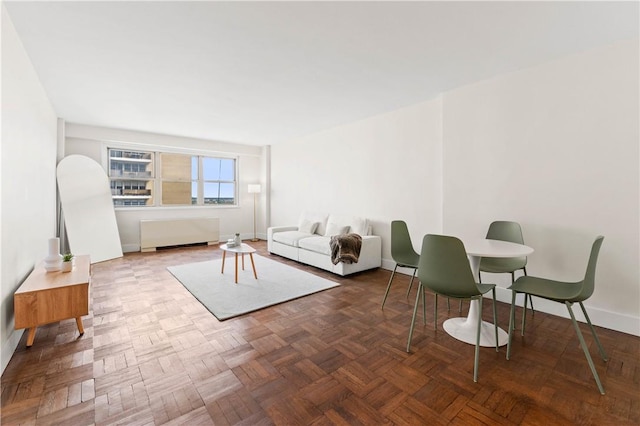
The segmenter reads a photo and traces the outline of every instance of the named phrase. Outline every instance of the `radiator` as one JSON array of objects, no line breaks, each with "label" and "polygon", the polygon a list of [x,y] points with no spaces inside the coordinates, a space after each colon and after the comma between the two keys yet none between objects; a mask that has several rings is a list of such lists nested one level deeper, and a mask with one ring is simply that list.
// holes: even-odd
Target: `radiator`
[{"label": "radiator", "polygon": [[140,220],[140,232],[141,252],[155,251],[157,247],[173,246],[205,242],[210,245],[219,242],[219,218],[189,218],[185,219],[147,220]]}]

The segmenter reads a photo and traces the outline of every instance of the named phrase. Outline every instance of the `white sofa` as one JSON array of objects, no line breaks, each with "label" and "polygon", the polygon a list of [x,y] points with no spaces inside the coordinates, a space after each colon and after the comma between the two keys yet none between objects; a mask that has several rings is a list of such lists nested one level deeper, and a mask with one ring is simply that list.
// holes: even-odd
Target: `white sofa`
[{"label": "white sofa", "polygon": [[[268,228],[267,239],[269,252],[343,276],[381,266],[381,236],[371,235],[371,227],[367,219],[358,217],[311,213],[302,213],[297,226],[280,226]],[[362,246],[358,262],[350,264],[340,262],[334,265],[331,260],[330,237],[335,234],[356,233],[362,236]]]}]

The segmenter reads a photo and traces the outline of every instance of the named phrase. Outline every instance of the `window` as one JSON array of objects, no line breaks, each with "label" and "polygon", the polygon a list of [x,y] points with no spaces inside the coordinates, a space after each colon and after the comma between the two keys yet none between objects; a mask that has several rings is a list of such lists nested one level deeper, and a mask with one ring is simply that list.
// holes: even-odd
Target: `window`
[{"label": "window", "polygon": [[203,203],[208,205],[211,204],[219,204],[230,205],[235,204],[235,160],[229,159],[205,157],[200,157],[201,162],[202,176],[201,181],[203,184]]},{"label": "window", "polygon": [[[173,153],[133,151],[117,149],[109,149],[109,165],[112,195],[115,206],[130,206],[221,205],[236,205],[236,160],[232,158],[223,158]],[[154,187],[156,192],[154,197]]]},{"label": "window", "polygon": [[153,205],[154,167],[154,154],[150,152],[146,152],[122,150],[109,149],[109,171],[111,192],[113,200],[115,206],[144,206]]}]

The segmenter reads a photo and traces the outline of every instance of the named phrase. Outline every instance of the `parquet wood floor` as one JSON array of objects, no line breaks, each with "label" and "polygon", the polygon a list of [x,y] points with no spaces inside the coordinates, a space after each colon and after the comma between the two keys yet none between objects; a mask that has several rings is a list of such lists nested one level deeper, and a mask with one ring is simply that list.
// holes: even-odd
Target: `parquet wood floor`
[{"label": "parquet wood floor", "polygon": [[[511,361],[505,359],[505,349],[482,348],[478,384],[472,381],[474,347],[451,338],[440,328],[447,316],[458,316],[457,307],[448,313],[445,304],[441,307],[437,332],[433,330],[432,311],[428,310],[426,327],[418,320],[411,353],[405,351],[415,291],[408,300],[404,297],[409,277],[397,277],[383,312],[380,305],[390,272],[380,269],[343,278],[266,253],[266,242],[253,243],[260,254],[338,282],[342,286],[220,323],[166,270],[167,266],[222,257],[216,246],[183,247],[148,253],[134,253],[93,266],[90,315],[84,319],[86,333],[80,338],[73,319],[39,328],[32,348],[25,349],[26,334],[1,378],[2,425],[27,424],[104,425],[113,424],[376,425],[487,424],[508,425],[573,424],[600,425],[640,424],[640,338],[601,328],[597,331],[611,360],[604,364],[585,326],[585,335],[607,395],[600,396],[569,320],[537,312],[529,323],[525,339],[516,334]],[[498,304],[499,324],[506,329],[509,305]],[[491,320],[491,309],[485,309],[486,320]],[[428,306],[433,306],[433,297],[427,296]]]}]

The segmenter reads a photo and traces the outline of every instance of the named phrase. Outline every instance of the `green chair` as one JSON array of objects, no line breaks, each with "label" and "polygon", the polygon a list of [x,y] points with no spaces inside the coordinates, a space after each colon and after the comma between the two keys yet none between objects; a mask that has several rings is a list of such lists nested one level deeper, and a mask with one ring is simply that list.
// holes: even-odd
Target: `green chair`
[{"label": "green chair", "polygon": [[[478,277],[481,283],[481,272],[498,273],[511,273],[512,284],[515,280],[515,272],[521,269],[526,277],[527,273],[526,268],[527,260],[526,256],[519,258],[481,258],[479,269],[480,273]],[[495,221],[490,224],[486,237],[487,239],[498,240],[522,244],[524,243],[521,227],[517,222],[507,221]],[[531,295],[526,295],[524,302],[523,316],[522,320],[524,325],[526,315],[527,299],[533,313],[533,305]]]},{"label": "green chair", "polygon": [[393,270],[383,299],[381,308],[383,309],[395,274],[398,267],[412,268],[413,272],[407,293],[407,297],[412,287],[413,281],[415,277],[418,266],[420,255],[416,253],[413,247],[407,225],[404,221],[396,220],[391,222],[391,254],[396,264]]},{"label": "green chair", "polygon": [[507,350],[507,359],[510,359],[512,337],[515,317],[515,300],[517,292],[530,295],[565,304],[567,308],[587,360],[600,392],[604,396],[604,390],[584,339],[574,315],[572,308],[573,303],[579,303],[581,308],[603,360],[607,362],[607,357],[583,304],[592,294],[594,290],[596,265],[598,256],[604,237],[599,235],[593,243],[584,279],[578,282],[569,282],[557,281],[529,276],[523,276],[519,278],[508,288],[512,290],[512,298],[509,327],[509,336]]},{"label": "green chair", "polygon": [[482,321],[482,305],[483,295],[491,291],[493,298],[493,310],[496,345],[496,351],[498,351],[498,337],[497,316],[495,300],[495,284],[488,284],[476,283],[469,263],[464,245],[460,240],[454,237],[428,234],[424,236],[418,270],[419,286],[408,338],[407,351],[409,353],[420,295],[422,295],[423,307],[425,302],[425,288],[435,293],[434,323],[434,330],[437,324],[437,299],[438,295],[465,300],[478,300],[479,304],[474,366],[474,382],[477,382],[480,344],[480,333]]}]

